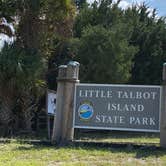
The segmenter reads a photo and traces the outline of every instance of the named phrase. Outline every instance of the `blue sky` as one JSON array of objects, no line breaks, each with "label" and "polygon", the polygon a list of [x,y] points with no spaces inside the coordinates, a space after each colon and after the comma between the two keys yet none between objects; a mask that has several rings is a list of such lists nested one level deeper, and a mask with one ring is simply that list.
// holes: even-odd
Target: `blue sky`
[{"label": "blue sky", "polygon": [[[122,7],[124,9],[131,5],[133,3],[135,3],[139,4],[143,2],[145,2],[151,9],[156,8],[157,10],[157,14],[160,16],[166,16],[166,0],[121,0],[120,7]],[[95,0],[86,0],[91,3],[92,2]],[[113,0],[116,1],[118,0]]]}]

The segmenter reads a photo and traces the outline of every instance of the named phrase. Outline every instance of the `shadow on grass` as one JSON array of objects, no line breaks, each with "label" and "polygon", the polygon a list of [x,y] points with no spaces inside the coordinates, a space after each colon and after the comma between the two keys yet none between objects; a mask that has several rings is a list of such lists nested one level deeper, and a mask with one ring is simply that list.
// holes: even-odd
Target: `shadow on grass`
[{"label": "shadow on grass", "polygon": [[[48,150],[61,150],[61,148],[71,151],[72,150],[77,151],[78,154],[80,149],[90,151],[98,151],[114,153],[124,153],[129,154],[133,153],[135,154],[135,158],[138,159],[150,157],[158,158],[159,157],[166,156],[166,149],[162,148],[158,146],[147,144],[142,145],[123,143],[111,143],[95,142],[77,141],[73,141],[70,145],[62,146],[52,145],[50,141],[21,141],[20,139],[21,146],[18,146],[12,150],[20,151],[43,150],[47,149]],[[27,143],[32,146],[29,146],[25,145],[25,143]]]},{"label": "shadow on grass", "polygon": [[81,140],[90,140],[88,139],[96,140],[109,139],[107,140],[115,139],[119,140],[124,139],[122,140],[127,140],[128,143],[128,140],[133,139],[148,139],[146,140],[151,139],[158,139],[159,141],[159,133],[153,133],[141,132],[137,132],[121,131],[111,131],[105,130],[101,131],[95,130],[77,129],[79,130],[76,130],[75,134],[75,138]]},{"label": "shadow on grass", "polygon": [[[21,151],[42,150],[46,150],[44,149],[51,150],[59,150],[62,148],[68,150],[74,150],[79,152],[80,149],[91,151],[96,151],[96,150],[109,152],[114,153],[122,153],[122,152],[127,154],[134,153],[136,159],[137,158],[138,159],[150,157],[156,157],[154,158],[160,157],[166,155],[166,149],[159,147],[159,141],[156,145],[156,143],[144,143],[140,143],[130,142],[130,139],[140,139],[142,138],[159,139],[159,134],[149,133],[140,133],[112,131],[111,132],[105,131],[92,131],[88,130],[90,131],[76,131],[75,138],[75,139],[70,145],[62,146],[52,145],[50,141],[48,140],[31,140],[30,138],[25,140],[20,138],[15,140],[17,141],[15,142],[21,144],[12,150]],[[111,142],[111,139],[118,139],[121,141],[115,142]],[[109,142],[103,142],[102,139],[107,139],[108,137]],[[10,140],[6,139],[4,143],[10,143]],[[3,141],[4,140],[0,140],[0,143],[3,143]],[[125,142],[121,142],[124,138]]]}]

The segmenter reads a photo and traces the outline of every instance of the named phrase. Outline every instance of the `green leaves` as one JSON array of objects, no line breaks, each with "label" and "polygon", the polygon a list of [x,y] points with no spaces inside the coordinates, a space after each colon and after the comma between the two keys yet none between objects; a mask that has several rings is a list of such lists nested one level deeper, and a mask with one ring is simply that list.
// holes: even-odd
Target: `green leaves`
[{"label": "green leaves", "polygon": [[6,45],[0,53],[0,79],[1,81],[0,86],[3,86],[8,84],[9,82],[10,84],[10,80],[15,80],[14,83],[14,87],[12,88],[20,89],[20,91],[24,88],[29,86],[33,86],[35,80],[40,78],[40,73],[42,65],[40,58],[36,53],[33,53],[33,51],[29,51],[21,48],[16,47],[15,45],[11,45],[11,46]]},{"label": "green leaves", "polygon": [[77,59],[81,64],[81,68],[80,70],[81,74],[80,78],[84,81],[99,83],[122,83],[127,82],[130,76],[130,71],[132,62],[131,61],[134,54],[136,50],[133,46],[128,46],[128,42],[127,41],[123,36],[119,35],[118,36],[118,31],[107,29],[101,26],[92,26],[94,27],[89,27],[84,30],[82,36],[80,40],[81,45],[78,53],[78,57]]},{"label": "green leaves", "polygon": [[126,13],[126,18],[127,20],[129,16],[130,18],[130,25],[128,26],[131,26],[133,30],[132,35],[130,39],[130,43],[133,45],[138,47],[139,49],[133,60],[134,61],[134,65],[132,69],[132,74],[131,83],[138,84],[161,84],[162,79],[161,74],[162,76],[162,65],[166,60],[165,48],[164,44],[166,41],[166,24],[163,18],[157,18],[155,15],[155,9],[150,17],[149,14],[149,8],[145,5],[144,4],[138,8],[128,9]]},{"label": "green leaves", "polygon": [[116,4],[109,0],[103,0],[98,2],[94,2],[91,6],[85,6],[80,12],[76,18],[74,29],[74,34],[80,41],[80,47],[77,54],[78,60],[82,65],[80,79],[81,77],[83,81],[105,83],[118,83],[129,82],[133,84],[160,84],[161,82],[162,65],[166,60],[166,55],[165,50],[166,44],[166,23],[164,18],[157,18],[155,8],[151,13],[149,7],[144,3],[140,6],[134,5],[126,10],[123,10],[118,7],[119,0]]},{"label": "green leaves", "polygon": [[130,77],[130,72],[132,65],[132,59],[137,50],[137,48],[129,45],[128,41],[131,35],[131,28],[127,26],[124,20],[123,11],[117,7],[119,2],[113,4],[111,0],[103,0],[98,3],[96,2],[89,8],[87,7],[82,10],[76,19],[75,26],[75,36],[80,37],[80,47],[76,58],[81,64],[80,75],[81,73],[80,79],[85,82],[104,83],[123,83],[128,81]]}]

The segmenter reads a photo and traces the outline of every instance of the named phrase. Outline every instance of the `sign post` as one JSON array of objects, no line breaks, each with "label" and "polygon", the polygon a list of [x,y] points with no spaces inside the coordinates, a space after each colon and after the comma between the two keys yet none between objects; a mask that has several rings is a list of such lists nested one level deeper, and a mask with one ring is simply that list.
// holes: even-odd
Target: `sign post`
[{"label": "sign post", "polygon": [[73,140],[74,131],[73,124],[73,112],[74,98],[75,84],[79,82],[78,78],[79,68],[79,64],[80,63],[71,61],[67,65],[63,65],[59,67],[58,80],[57,78],[58,83],[57,94],[56,115],[56,120],[54,120],[53,134],[52,137],[52,143],[55,143],[61,145],[67,144],[71,141]]},{"label": "sign post", "polygon": [[161,115],[160,130],[160,143],[161,147],[162,147],[166,148],[166,63],[164,63],[163,66],[163,80],[162,95],[162,102]]}]

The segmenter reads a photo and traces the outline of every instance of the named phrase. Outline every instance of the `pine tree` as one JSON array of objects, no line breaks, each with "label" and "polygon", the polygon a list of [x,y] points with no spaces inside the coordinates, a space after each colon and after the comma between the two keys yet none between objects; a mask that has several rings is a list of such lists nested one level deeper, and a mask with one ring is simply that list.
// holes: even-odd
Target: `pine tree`
[{"label": "pine tree", "polygon": [[98,2],[100,3],[95,2],[89,7],[85,7],[80,13],[77,17],[74,28],[75,32],[75,36],[79,38],[80,42],[80,46],[76,58],[81,64],[81,70],[80,68],[81,75],[80,77],[82,81],[100,83],[123,83],[128,81],[130,77],[130,72],[132,65],[132,59],[137,49],[132,46],[130,46],[128,41],[130,34],[130,28],[126,26],[126,25],[123,21],[123,11],[117,7],[119,2],[114,3],[110,0],[105,0]]}]

